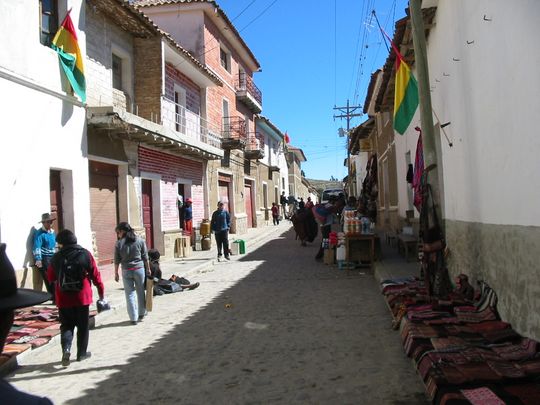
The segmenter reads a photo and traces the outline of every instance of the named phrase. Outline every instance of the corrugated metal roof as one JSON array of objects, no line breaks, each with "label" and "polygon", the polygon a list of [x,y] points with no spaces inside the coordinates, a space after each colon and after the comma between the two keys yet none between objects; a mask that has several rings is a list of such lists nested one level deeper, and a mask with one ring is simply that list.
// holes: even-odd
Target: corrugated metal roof
[{"label": "corrugated metal roof", "polygon": [[172,5],[177,4],[177,5],[197,3],[203,3],[209,4],[217,10],[219,14],[231,29],[239,41],[248,53],[255,63],[258,69],[260,69],[260,64],[251,50],[229,18],[217,3],[216,1],[210,0],[134,0],[133,3],[136,7],[146,7],[168,5]]}]

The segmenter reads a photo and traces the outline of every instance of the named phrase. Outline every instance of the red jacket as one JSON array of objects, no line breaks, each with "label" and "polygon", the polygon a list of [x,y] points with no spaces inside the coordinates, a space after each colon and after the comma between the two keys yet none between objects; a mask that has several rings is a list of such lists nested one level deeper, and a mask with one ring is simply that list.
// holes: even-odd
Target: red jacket
[{"label": "red jacket", "polygon": [[[63,292],[55,282],[55,290],[56,304],[58,308],[63,308],[90,305],[93,301],[92,287],[90,281],[90,279],[97,288],[100,299],[103,299],[104,295],[104,286],[95,260],[90,252],[86,250],[89,259],[90,267],[88,270],[88,277],[83,280],[83,287],[81,291],[75,292]],[[50,283],[57,281],[57,274],[54,267],[56,260],[55,260],[58,253],[53,257],[49,266],[47,269],[47,277]]]}]

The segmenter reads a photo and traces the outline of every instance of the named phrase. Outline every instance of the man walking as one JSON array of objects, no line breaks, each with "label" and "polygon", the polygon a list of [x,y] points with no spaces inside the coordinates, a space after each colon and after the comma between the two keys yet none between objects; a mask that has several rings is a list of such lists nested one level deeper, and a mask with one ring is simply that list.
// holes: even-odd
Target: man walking
[{"label": "man walking", "polygon": [[230,228],[230,215],[228,211],[224,209],[224,204],[220,200],[218,203],[218,209],[212,214],[211,223],[211,229],[215,234],[215,238],[217,246],[218,252],[218,261],[220,261],[223,252],[226,260],[230,260],[229,253],[228,233]]},{"label": "man walking", "polygon": [[33,244],[33,252],[36,270],[34,270],[33,281],[33,290],[42,291],[42,282],[44,283],[47,291],[51,295],[54,303],[54,290],[47,279],[46,272],[51,259],[55,252],[56,241],[55,240],[55,233],[52,227],[54,219],[50,213],[43,213],[41,221],[42,227],[35,232]]},{"label": "man walking", "polygon": [[47,270],[48,280],[52,283],[56,282],[56,301],[59,311],[62,353],[62,366],[67,367],[70,363],[70,356],[75,326],[77,329],[77,361],[81,361],[91,356],[87,350],[89,337],[89,306],[92,302],[92,294],[91,281],[97,288],[100,300],[104,299],[104,286],[94,258],[90,252],[78,245],[76,236],[68,229],[60,231],[56,239],[60,250],[54,255]]},{"label": "man walking", "polygon": [[283,218],[287,218],[287,205],[288,201],[286,196],[285,195],[285,191],[283,191],[280,197],[280,204],[282,208],[283,214]]}]

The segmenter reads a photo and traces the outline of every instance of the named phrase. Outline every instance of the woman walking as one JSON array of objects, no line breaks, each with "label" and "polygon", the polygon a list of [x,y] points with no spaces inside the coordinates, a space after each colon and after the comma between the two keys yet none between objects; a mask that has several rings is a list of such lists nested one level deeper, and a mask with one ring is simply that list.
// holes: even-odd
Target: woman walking
[{"label": "woman walking", "polygon": [[150,268],[149,264],[146,244],[144,240],[136,236],[132,227],[126,222],[122,222],[117,225],[116,230],[118,240],[115,246],[115,280],[119,282],[119,267],[121,264],[123,282],[127,305],[128,314],[132,324],[136,324],[143,319],[146,314],[145,297],[145,289],[144,285],[145,275],[150,275]]}]

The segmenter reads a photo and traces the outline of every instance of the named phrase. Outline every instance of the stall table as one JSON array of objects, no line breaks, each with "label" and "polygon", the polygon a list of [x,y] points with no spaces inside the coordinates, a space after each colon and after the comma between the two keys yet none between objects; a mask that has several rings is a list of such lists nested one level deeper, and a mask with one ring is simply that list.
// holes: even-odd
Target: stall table
[{"label": "stall table", "polygon": [[372,272],[374,268],[375,254],[375,248],[376,234],[354,234],[352,235],[347,235],[345,240],[346,242],[346,261],[349,262],[351,261],[351,250],[355,243],[358,242],[362,244],[369,243],[368,255],[369,259],[370,269]]}]

